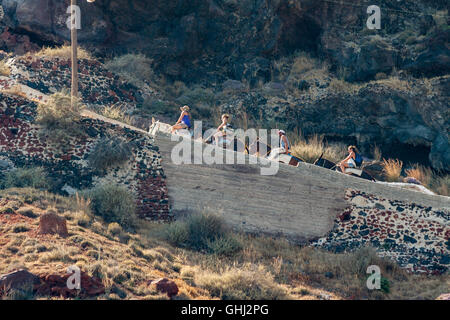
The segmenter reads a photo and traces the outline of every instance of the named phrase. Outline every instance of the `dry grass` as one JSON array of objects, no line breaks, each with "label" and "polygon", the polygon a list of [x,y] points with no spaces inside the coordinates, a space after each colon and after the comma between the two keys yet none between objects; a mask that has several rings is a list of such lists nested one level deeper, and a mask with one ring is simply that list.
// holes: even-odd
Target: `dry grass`
[{"label": "dry grass", "polygon": [[290,71],[291,75],[296,74],[303,74],[311,70],[316,67],[317,63],[317,61],[305,53],[297,53],[294,59],[294,62]]},{"label": "dry grass", "polygon": [[125,110],[126,109],[117,104],[106,106],[105,106],[101,108],[99,113],[105,117],[111,119],[115,120],[120,121],[129,125],[132,125],[132,117],[126,114]]},{"label": "dry grass", "polygon": [[376,145],[372,148],[373,152],[372,150],[373,159],[377,161],[381,161],[382,157],[382,152],[380,148]]},{"label": "dry grass", "polygon": [[311,137],[307,139],[300,137],[297,142],[292,145],[291,150],[293,155],[300,158],[309,163],[314,163],[323,153],[323,158],[327,159],[333,162],[337,162],[345,158],[346,152],[345,154],[346,148],[344,145],[329,145],[324,141],[324,137],[316,134]]},{"label": "dry grass", "polygon": [[383,171],[386,181],[391,182],[396,182],[398,181],[402,171],[403,163],[401,160],[395,159],[397,160],[391,159],[383,159]]},{"label": "dry grass", "polygon": [[48,101],[45,103],[41,103],[38,105],[37,112],[36,123],[40,124],[42,128],[41,133],[45,136],[47,136],[49,142],[59,149],[66,150],[74,137],[78,137],[84,135],[84,131],[81,128],[80,121],[82,117],[81,112],[86,107],[78,101],[72,105],[70,95],[66,92],[57,92],[49,97]]},{"label": "dry grass", "polygon": [[0,76],[4,76],[9,77],[11,73],[11,69],[10,68],[7,64],[5,60],[1,60],[0,63]]},{"label": "dry grass", "polygon": [[[45,47],[39,51],[33,54],[36,56],[41,57],[60,58],[67,59],[71,59],[71,57],[72,51],[70,46],[61,46],[57,47]],[[80,59],[93,60],[92,56],[88,51],[84,49],[79,47],[78,50],[78,58]]]},{"label": "dry grass", "polygon": [[372,83],[379,84],[387,86],[392,89],[394,89],[400,91],[406,91],[410,90],[410,85],[408,81],[406,80],[398,79],[400,78],[393,76],[395,77],[391,77],[384,79],[376,80],[369,83]]},{"label": "dry grass", "polygon": [[421,165],[416,165],[411,169],[404,170],[407,176],[407,177],[411,177],[416,179],[421,182],[424,186],[429,186],[433,178],[433,174],[432,170]]},{"label": "dry grass", "polygon": [[434,178],[431,184],[431,188],[437,193],[444,196],[450,196],[450,175],[446,175],[441,177],[438,177]]},{"label": "dry grass", "polygon": [[[151,280],[163,277],[175,280],[179,288],[178,299],[338,299],[344,298],[359,299],[433,299],[448,290],[448,275],[436,276],[410,275],[393,263],[377,256],[373,248],[363,248],[354,252],[337,254],[319,249],[294,245],[283,239],[239,234],[234,234],[243,245],[243,249],[231,257],[172,247],[160,235],[165,229],[165,225],[141,220],[135,233],[128,233],[127,241],[119,241],[120,234],[125,233],[116,223],[108,224],[100,217],[95,217],[96,221],[86,227],[81,227],[75,218],[68,220],[69,237],[65,239],[54,236],[31,237],[23,233],[12,232],[17,223],[20,227],[24,222],[0,223],[0,273],[5,273],[23,267],[36,274],[65,273],[68,265],[75,264],[84,271],[101,279],[107,291],[97,299],[168,299],[147,283]],[[80,210],[86,207],[87,200],[78,197],[62,197],[31,189],[10,189],[0,191],[0,201],[7,197],[14,207],[20,207],[26,199],[28,206],[36,207],[36,213],[41,214],[51,206],[57,206],[61,211],[68,210],[67,217],[75,215],[70,209]],[[384,282],[389,284],[389,291],[369,291],[365,285],[367,266],[373,264],[380,266]],[[34,229],[38,227],[38,218],[27,218],[27,228]]]},{"label": "dry grass", "polygon": [[416,179],[422,183],[422,184],[436,193],[440,195],[446,196],[450,196],[450,175],[436,172],[434,172],[431,168],[416,164],[410,169],[405,170],[407,177],[411,177]]}]

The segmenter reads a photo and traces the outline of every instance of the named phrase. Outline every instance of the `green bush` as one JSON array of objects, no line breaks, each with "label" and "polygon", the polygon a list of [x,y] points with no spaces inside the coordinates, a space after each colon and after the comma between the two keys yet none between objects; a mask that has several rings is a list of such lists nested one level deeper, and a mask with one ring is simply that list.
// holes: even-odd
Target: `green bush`
[{"label": "green bush", "polygon": [[49,179],[46,174],[43,168],[39,167],[34,167],[30,168],[20,168],[10,171],[5,174],[3,179],[0,183],[1,188],[7,189],[10,188],[24,188],[29,187],[37,189],[49,189],[51,184]]},{"label": "green bush", "polygon": [[136,208],[135,199],[129,190],[124,187],[116,185],[100,185],[86,193],[91,200],[91,206],[94,213],[95,214],[102,217],[108,223],[116,222],[124,228],[133,228],[136,220],[135,213]]},{"label": "green bush", "polygon": [[168,241],[174,245],[180,247],[222,255],[230,255],[240,250],[242,246],[237,239],[235,239],[226,227],[222,218],[209,214],[202,214],[198,215],[192,215],[185,219],[173,223],[166,228],[165,236]]},{"label": "green bush", "polygon": [[231,236],[227,235],[227,236],[217,238],[212,241],[208,241],[207,245],[208,245],[209,250],[213,253],[219,255],[230,256],[237,252],[239,252],[242,248],[242,244],[235,238]]},{"label": "green bush", "polygon": [[110,71],[119,75],[123,78],[128,82],[138,87],[145,85],[145,81],[152,80],[154,77],[154,73],[151,67],[152,60],[148,58],[142,54],[127,54],[122,56],[116,57],[110,61],[106,62],[105,67]]},{"label": "green bush", "polygon": [[100,139],[94,148],[89,156],[89,162],[92,167],[97,170],[102,171],[114,166],[117,166],[125,162],[130,158],[132,153],[132,149],[129,143],[123,139],[119,137],[105,137]]}]

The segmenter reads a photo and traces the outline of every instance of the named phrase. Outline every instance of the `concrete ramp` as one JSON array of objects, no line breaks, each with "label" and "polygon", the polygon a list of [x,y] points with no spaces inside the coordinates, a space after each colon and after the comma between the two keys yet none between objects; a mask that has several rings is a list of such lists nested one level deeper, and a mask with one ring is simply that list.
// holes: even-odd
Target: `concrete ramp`
[{"label": "concrete ramp", "polygon": [[[251,156],[245,155],[246,164],[175,164],[172,160],[172,149],[180,142],[172,141],[170,136],[164,133],[156,133],[155,140],[163,157],[162,165],[166,175],[171,207],[176,215],[205,211],[220,215],[235,228],[248,232],[272,235],[282,235],[293,240],[301,242],[324,236],[333,228],[335,218],[350,205],[344,198],[348,188],[382,196],[387,199],[399,200],[418,203],[425,206],[450,208],[450,199],[446,197],[428,195],[413,191],[405,190],[362,180],[308,164],[301,164],[298,168],[281,164],[277,173],[272,176],[261,176],[261,168],[268,165],[264,159],[258,160],[258,164],[249,164]],[[191,148],[204,151],[207,145],[196,141],[190,141]],[[189,163],[200,163],[201,152],[192,152]],[[237,154],[231,151],[225,151],[224,157],[229,153]]]}]

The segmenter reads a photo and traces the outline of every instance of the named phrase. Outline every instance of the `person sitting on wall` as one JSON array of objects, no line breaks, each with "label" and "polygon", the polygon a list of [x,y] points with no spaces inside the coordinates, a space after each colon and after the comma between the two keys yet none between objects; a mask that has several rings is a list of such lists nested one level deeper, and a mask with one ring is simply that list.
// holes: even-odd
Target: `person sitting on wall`
[{"label": "person sitting on wall", "polygon": [[281,154],[285,154],[289,155],[290,153],[290,143],[284,130],[278,130],[278,132],[280,140],[280,147],[278,148],[272,149],[272,150],[269,156],[269,159],[273,159],[277,157],[277,156]]},{"label": "person sitting on wall", "polygon": [[177,130],[183,129],[187,129],[187,130],[191,129],[192,125],[191,124],[191,119],[190,110],[189,106],[184,106],[180,108],[181,112],[181,114],[178,120],[175,125],[171,127],[171,130],[172,134]]},{"label": "person sitting on wall", "polygon": [[233,133],[232,127],[230,123],[230,118],[231,118],[229,114],[223,114],[221,118],[222,122],[218,128],[217,129],[217,133],[214,134],[213,137],[217,144],[219,143],[219,139],[222,139],[222,142],[226,140],[227,133],[231,134],[232,133]]},{"label": "person sitting on wall", "polygon": [[356,147],[357,146],[352,146],[352,145],[348,147],[348,155],[345,159],[338,163],[338,165],[340,168],[342,173],[345,173],[346,168],[356,168],[362,164],[362,158],[358,151]]}]

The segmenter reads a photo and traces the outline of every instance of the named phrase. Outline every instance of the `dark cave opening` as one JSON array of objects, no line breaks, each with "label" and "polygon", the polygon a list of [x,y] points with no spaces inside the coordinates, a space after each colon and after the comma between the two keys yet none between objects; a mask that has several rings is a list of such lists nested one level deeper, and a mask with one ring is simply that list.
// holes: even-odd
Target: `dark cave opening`
[{"label": "dark cave opening", "polygon": [[403,168],[418,164],[428,167],[432,167],[429,159],[429,155],[432,147],[423,145],[415,145],[404,143],[396,142],[388,144],[375,143],[373,144],[364,144],[362,145],[358,143],[356,137],[344,137],[346,138],[325,135],[325,141],[330,144],[337,143],[343,143],[346,145],[356,145],[363,155],[364,156],[370,158],[373,156],[373,151],[375,144],[381,150],[382,158],[389,159],[398,159],[402,161],[405,167]]},{"label": "dark cave opening", "polygon": [[387,158],[398,159],[404,162],[404,166],[410,166],[414,164],[418,164],[423,165],[427,167],[432,167],[429,159],[429,155],[431,151],[431,147],[422,145],[417,145],[407,144],[398,142],[392,144],[379,146],[382,152],[383,158],[389,159]]},{"label": "dark cave opening", "polygon": [[318,23],[311,17],[304,14],[300,11],[296,11],[280,8],[279,15],[282,21],[282,28],[277,47],[277,55],[283,56],[292,54],[296,51],[304,51],[316,56],[318,50],[319,38],[322,32],[322,29]]}]

